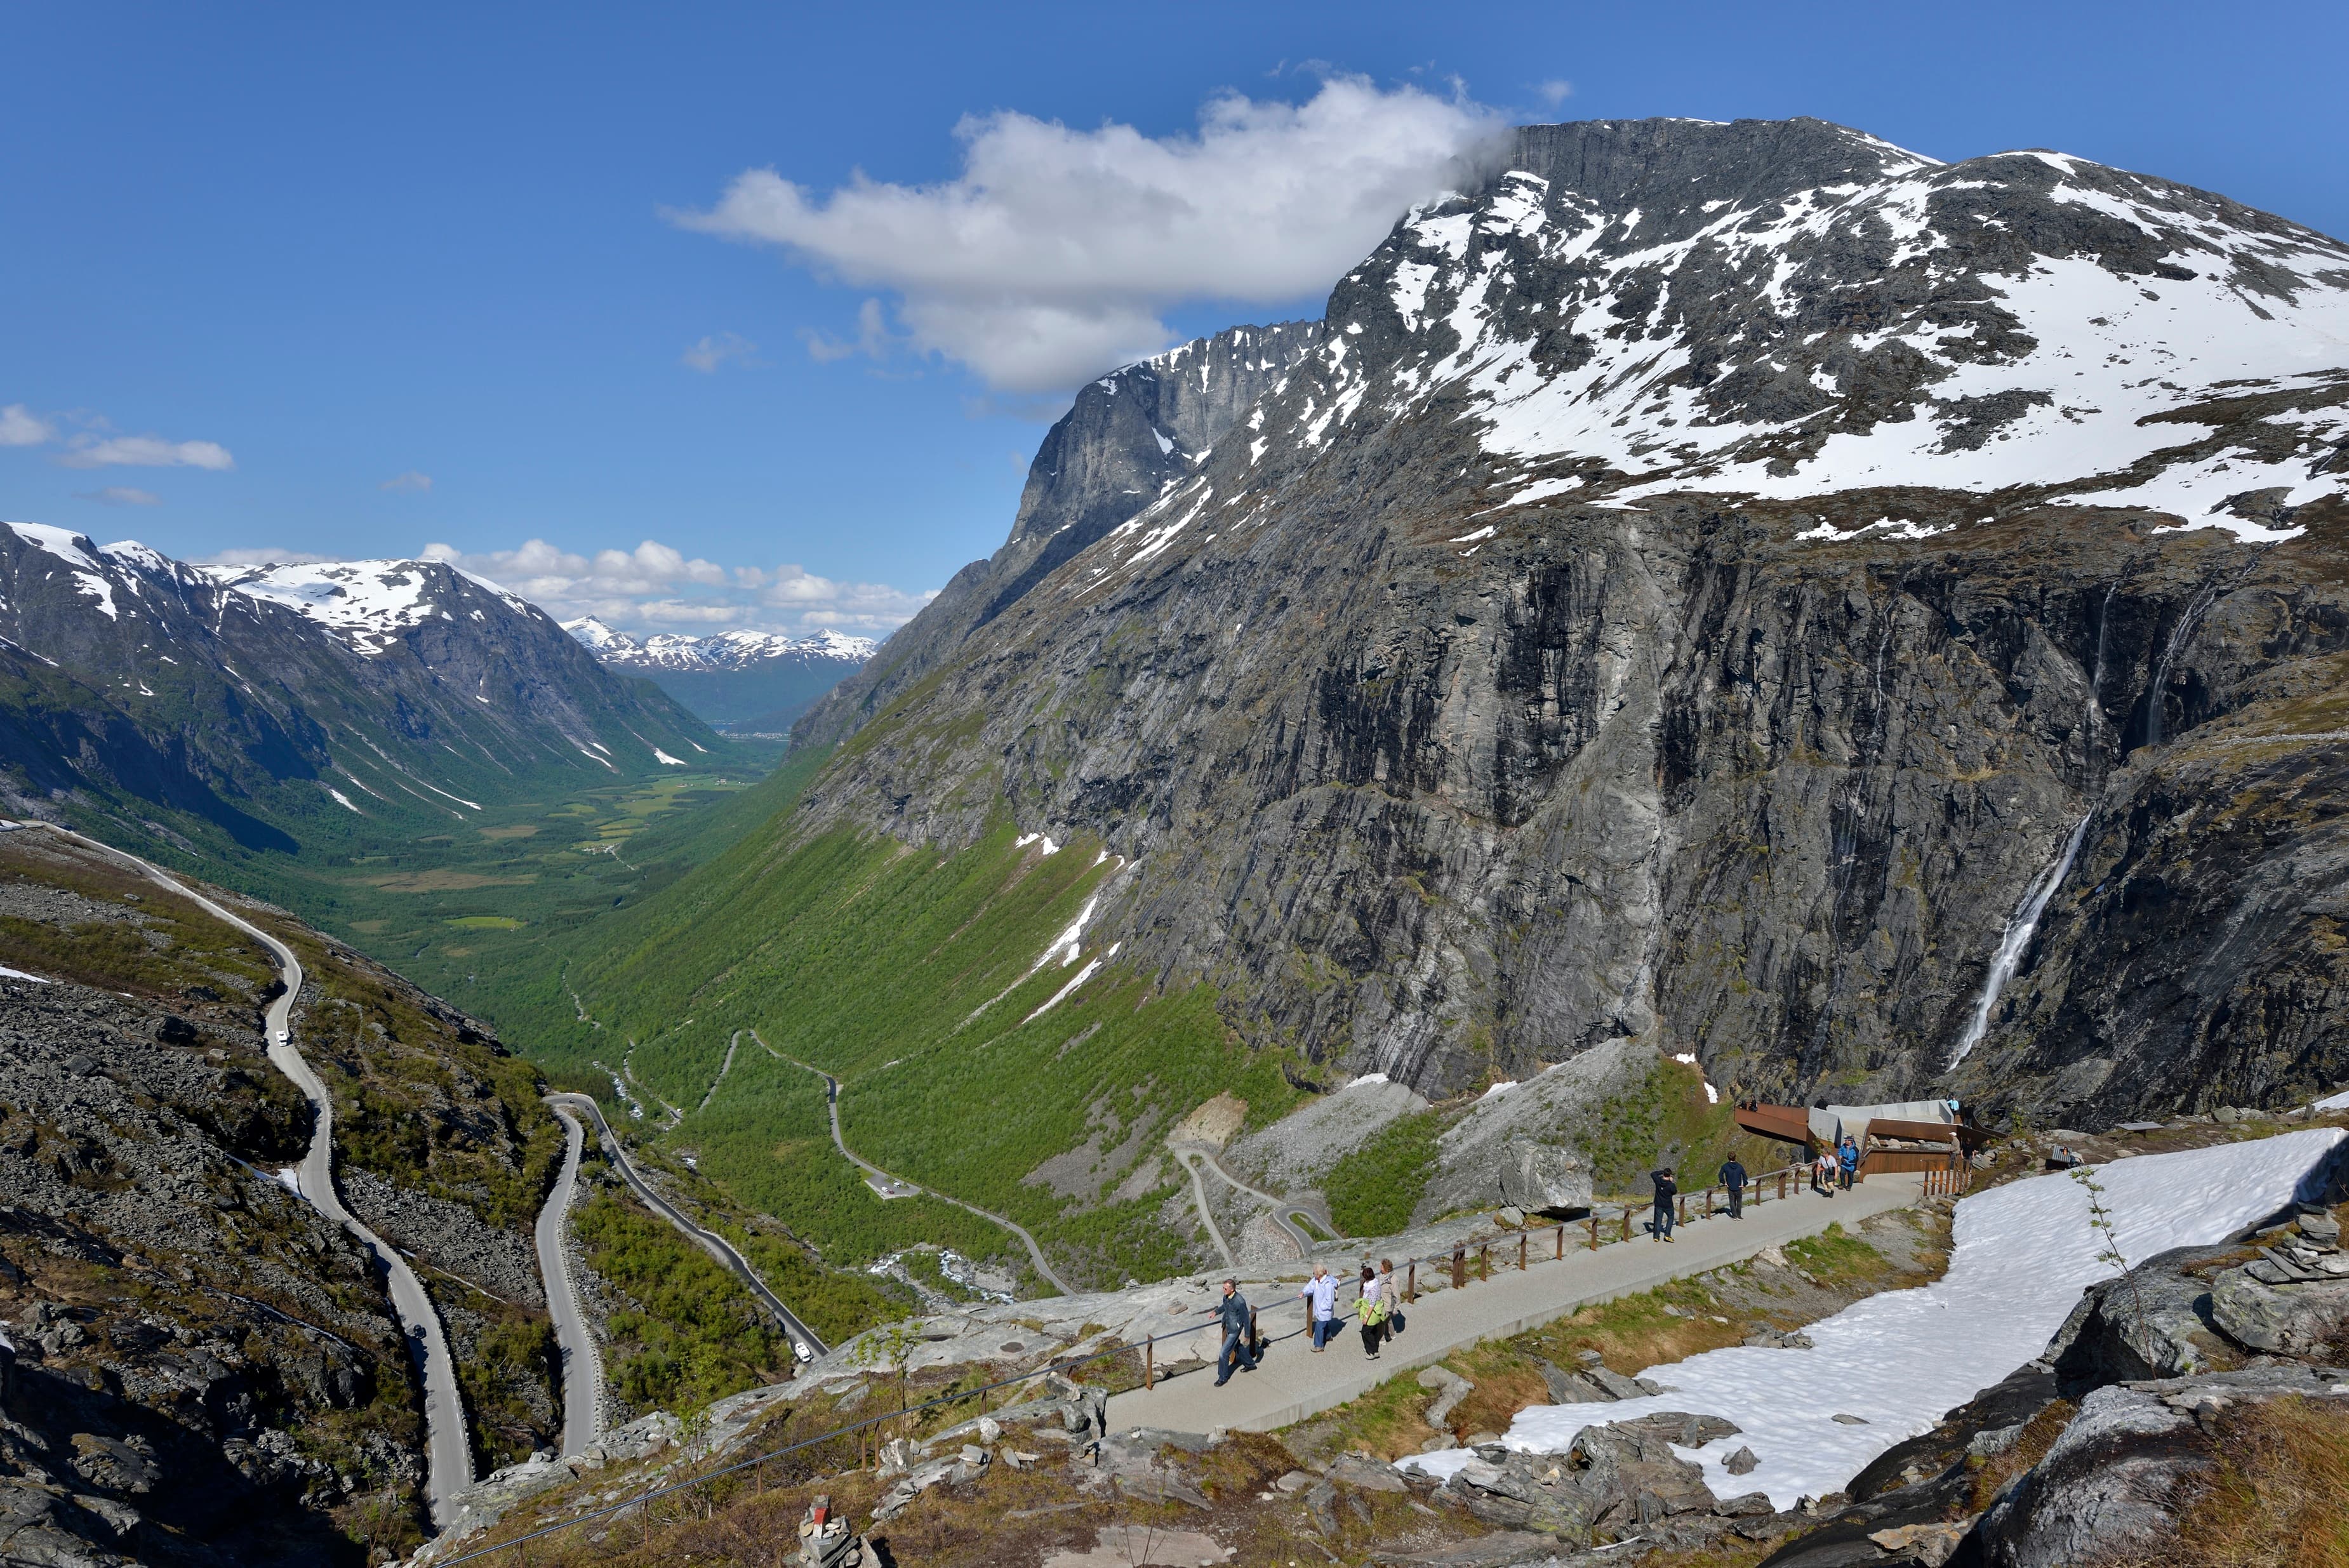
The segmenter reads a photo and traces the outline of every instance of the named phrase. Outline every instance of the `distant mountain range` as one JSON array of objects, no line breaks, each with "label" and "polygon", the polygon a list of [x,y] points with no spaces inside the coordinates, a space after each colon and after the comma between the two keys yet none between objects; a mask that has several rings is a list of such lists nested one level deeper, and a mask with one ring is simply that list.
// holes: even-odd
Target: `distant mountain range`
[{"label": "distant mountain range", "polygon": [[316,843],[440,832],[493,805],[584,780],[651,777],[713,755],[714,734],[665,695],[604,668],[535,605],[440,562],[390,561],[229,568],[177,562],[133,541],[104,545],[67,529],[31,523],[0,523],[0,815],[60,818],[117,840],[214,864],[249,855],[295,854]]},{"label": "distant mountain range", "polygon": [[738,629],[705,637],[659,634],[643,639],[616,631],[592,616],[563,624],[564,628],[605,665],[646,676],[707,722],[737,731],[779,733],[843,679],[863,667],[880,647],[878,642],[827,629],[802,638]]}]

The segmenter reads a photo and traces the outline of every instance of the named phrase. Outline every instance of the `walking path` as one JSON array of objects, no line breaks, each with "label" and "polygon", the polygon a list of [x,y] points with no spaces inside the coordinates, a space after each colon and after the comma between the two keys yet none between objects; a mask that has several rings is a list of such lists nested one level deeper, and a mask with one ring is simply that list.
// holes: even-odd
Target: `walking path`
[{"label": "walking path", "polygon": [[535,1222],[534,1237],[552,1323],[559,1346],[564,1392],[564,1420],[560,1458],[579,1455],[600,1436],[602,1369],[599,1352],[586,1326],[568,1264],[567,1224],[584,1145],[584,1127],[567,1105],[551,1107],[566,1131],[567,1149],[558,1179]]},{"label": "walking path", "polygon": [[549,1106],[582,1111],[595,1120],[603,1150],[637,1197],[737,1276],[781,1324],[802,1360],[825,1354],[829,1347],[781,1302],[743,1256],[724,1238],[691,1222],[647,1182],[629,1160],[592,1097],[572,1092],[544,1096]]},{"label": "walking path", "polygon": [[1016,1234],[1023,1243],[1039,1275],[1064,1296],[1077,1294],[1054,1274],[1039,1243],[1029,1231],[1012,1220],[946,1193],[908,1181],[859,1157],[846,1146],[842,1135],[839,1112],[840,1081],[831,1075],[776,1050],[754,1028],[747,1032],[772,1057],[821,1077],[825,1083],[833,1141],[842,1155],[874,1179],[933,1197],[990,1222]]},{"label": "walking path", "polygon": [[315,1110],[314,1133],[296,1176],[301,1197],[370,1249],[386,1271],[388,1295],[422,1376],[428,1451],[428,1502],[436,1526],[449,1522],[450,1500],[474,1481],[469,1434],[443,1326],[420,1281],[400,1253],[350,1214],[340,1200],[333,1180],[333,1107],[327,1089],[292,1043],[290,1015],[305,980],[302,966],[288,945],[140,858],[51,823],[37,824],[75,842],[128,863],[146,878],[264,944],[276,961],[285,990],[266,1009],[264,1032],[271,1062],[300,1088]]},{"label": "walking path", "polygon": [[[1510,1337],[1596,1304],[1750,1257],[1763,1249],[1915,1202],[1922,1184],[1917,1174],[1875,1176],[1849,1192],[1832,1198],[1798,1191],[1787,1199],[1747,1206],[1744,1220],[1693,1220],[1679,1229],[1673,1244],[1656,1243],[1642,1234],[1591,1251],[1575,1249],[1578,1228],[1569,1225],[1565,1259],[1537,1261],[1521,1273],[1495,1252],[1493,1278],[1425,1295],[1407,1308],[1407,1331],[1372,1362],[1361,1356],[1359,1336],[1343,1333],[1319,1357],[1302,1335],[1273,1346],[1257,1369],[1217,1388],[1206,1367],[1111,1398],[1108,1415],[1112,1430],[1144,1427],[1201,1433],[1216,1428],[1275,1430],[1358,1398],[1397,1374],[1426,1366],[1478,1341]],[[1280,1296],[1257,1301],[1260,1328],[1268,1337],[1303,1326],[1302,1305],[1287,1286]]]}]

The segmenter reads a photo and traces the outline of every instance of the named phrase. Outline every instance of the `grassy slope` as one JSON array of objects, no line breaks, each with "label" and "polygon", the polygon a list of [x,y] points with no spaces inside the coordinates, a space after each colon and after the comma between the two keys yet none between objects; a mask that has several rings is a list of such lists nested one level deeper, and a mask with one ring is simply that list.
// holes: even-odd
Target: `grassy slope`
[{"label": "grassy slope", "polygon": [[[669,1140],[748,1202],[780,1216],[838,1263],[872,1258],[917,1241],[936,1241],[982,1256],[1013,1257],[1017,1245],[996,1226],[927,1199],[882,1203],[831,1149],[820,1079],[745,1040],[719,1091],[701,1110],[734,1030],[754,1028],[774,1051],[843,1078],[843,1131],[860,1153],[905,1176],[1020,1220],[1088,1279],[1162,1274],[1180,1265],[1189,1238],[1170,1236],[1154,1222],[1174,1175],[1123,1202],[1102,1202],[1101,1191],[1071,1197],[1023,1179],[1048,1157],[1088,1141],[1107,1151],[1227,1088],[1268,1117],[1295,1099],[1274,1061],[1232,1043],[1206,992],[1165,995],[1112,964],[1043,1016],[1030,1018],[1076,972],[1035,962],[1113,871],[1083,841],[1047,857],[1016,845],[1008,823],[973,849],[950,856],[840,830],[793,843],[779,820],[647,903],[626,923],[626,945],[580,958],[569,975],[601,1028],[572,1022],[555,1069],[616,1063],[634,1040],[633,1072],[662,1098],[693,1112]],[[542,1016],[568,1004],[541,995]]]}]

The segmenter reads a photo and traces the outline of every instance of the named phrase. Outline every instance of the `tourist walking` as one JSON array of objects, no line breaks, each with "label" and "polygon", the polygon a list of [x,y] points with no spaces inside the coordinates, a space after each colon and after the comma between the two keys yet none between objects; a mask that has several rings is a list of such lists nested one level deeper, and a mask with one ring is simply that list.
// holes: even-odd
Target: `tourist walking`
[{"label": "tourist walking", "polygon": [[1316,1263],[1311,1277],[1299,1293],[1306,1303],[1313,1353],[1321,1353],[1339,1326],[1335,1314],[1336,1282],[1324,1264]]},{"label": "tourist walking", "polygon": [[1222,1299],[1210,1311],[1219,1319],[1222,1331],[1222,1345],[1217,1362],[1216,1387],[1226,1385],[1235,1368],[1254,1371],[1257,1363],[1248,1341],[1253,1317],[1247,1304],[1238,1293],[1235,1278],[1224,1281]]},{"label": "tourist walking", "polygon": [[1405,1329],[1405,1316],[1400,1285],[1395,1278],[1392,1260],[1381,1258],[1379,1264],[1378,1282],[1385,1312],[1382,1340],[1392,1340]]},{"label": "tourist walking", "polygon": [[1672,1233],[1678,1191],[1674,1169],[1669,1166],[1651,1173],[1654,1187],[1653,1215],[1651,1226],[1651,1234],[1657,1242],[1673,1242]]},{"label": "tourist walking", "polygon": [[1748,1172],[1733,1154],[1722,1166],[1717,1177],[1726,1190],[1729,1218],[1742,1220],[1742,1200],[1744,1189],[1748,1180]]},{"label": "tourist walking", "polygon": [[1860,1153],[1855,1139],[1846,1134],[1837,1151],[1838,1170],[1841,1188],[1847,1192],[1854,1183],[1860,1160]]},{"label": "tourist walking", "polygon": [[1384,1300],[1375,1271],[1366,1262],[1361,1272],[1360,1290],[1357,1309],[1366,1359],[1378,1359],[1386,1313]]}]

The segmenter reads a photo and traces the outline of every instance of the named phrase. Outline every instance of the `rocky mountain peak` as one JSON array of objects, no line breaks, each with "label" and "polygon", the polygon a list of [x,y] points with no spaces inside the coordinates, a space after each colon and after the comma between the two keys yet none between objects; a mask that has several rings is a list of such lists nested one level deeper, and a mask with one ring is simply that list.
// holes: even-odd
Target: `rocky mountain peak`
[{"label": "rocky mountain peak", "polygon": [[510,611],[531,618],[544,616],[533,604],[492,583],[442,562],[428,560],[374,560],[313,563],[203,567],[203,573],[222,587],[249,598],[290,608],[334,633],[365,655],[387,652],[401,633],[433,619],[484,618],[487,611],[479,599],[491,597]]},{"label": "rocky mountain peak", "polygon": [[1710,123],[1671,119],[1527,128],[1488,182],[1416,210],[1333,293],[1322,344],[1247,418],[1249,435],[1134,521],[1123,552],[1146,560],[1187,526],[1230,540],[1241,494],[1259,498],[1364,431],[1425,417],[1473,425],[1479,460],[1460,472],[1492,517],[1556,500],[1619,504],[1679,491],[1790,501],[1853,498],[1851,508],[1822,507],[1836,526],[1945,528],[2006,506],[2051,503],[2138,509],[2261,540],[2290,537],[2295,509],[2343,492],[2349,423],[2349,245],[2201,191],[2055,152],[2013,151],[1943,165],[1825,121]]},{"label": "rocky mountain peak", "polygon": [[1425,1088],[1521,1075],[1616,1037],[1668,1038],[1741,1092],[2001,1095],[2098,1115],[2196,1105],[2242,1082],[2280,1102],[2337,1068],[2323,1010],[2271,1001],[2317,985],[2307,867],[2349,864],[2317,820],[2215,808],[2337,770],[2330,661],[2344,648],[2336,555],[2349,510],[2349,246],[2220,196],[2057,153],[2013,151],[1943,165],[1825,122],[1672,121],[1529,128],[1479,185],[1415,210],[1334,290],[1322,332],[1164,492],[1051,568],[1019,541],[919,617],[817,721],[882,723],[809,789],[799,831],[840,822],[946,848],[978,841],[1000,815],[1064,843],[1095,832],[1122,865],[1094,929],[1163,985],[1212,984],[1234,1028]]}]

